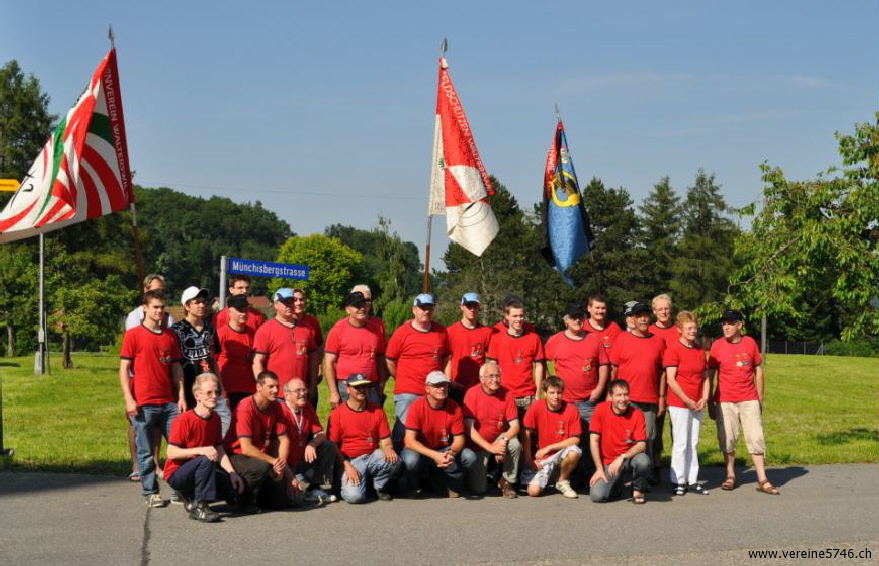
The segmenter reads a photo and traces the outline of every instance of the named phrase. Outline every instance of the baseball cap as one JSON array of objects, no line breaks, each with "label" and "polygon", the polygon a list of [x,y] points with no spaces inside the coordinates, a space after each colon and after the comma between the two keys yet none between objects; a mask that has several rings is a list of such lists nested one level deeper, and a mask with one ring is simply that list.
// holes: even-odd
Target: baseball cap
[{"label": "baseball cap", "polygon": [[585,312],[582,307],[579,303],[570,303],[566,309],[566,316],[573,318],[585,316]]},{"label": "baseball cap", "polygon": [[196,298],[200,297],[209,298],[209,291],[205,289],[194,286],[190,286],[183,291],[181,298],[181,303],[185,305],[189,301]]},{"label": "baseball cap", "polygon": [[370,385],[372,382],[368,379],[366,375],[362,373],[353,373],[347,376],[347,385],[351,387],[355,387],[365,385]]},{"label": "baseball cap", "polygon": [[365,304],[366,302],[365,295],[364,297],[363,293],[358,291],[359,292],[352,292],[347,294],[344,300],[344,307],[355,306],[361,304]]},{"label": "baseball cap", "polygon": [[413,306],[417,306],[421,307],[426,306],[435,306],[435,301],[433,295],[429,293],[421,293],[414,298]]},{"label": "baseball cap", "polygon": [[638,301],[631,301],[625,302],[623,308],[623,312],[624,316],[630,316],[634,313],[632,313],[632,308],[638,303]]},{"label": "baseball cap", "polygon": [[228,298],[227,305],[240,311],[246,310],[249,306],[249,302],[246,295],[242,294],[238,294]]},{"label": "baseball cap", "polygon": [[631,315],[634,316],[644,314],[651,314],[652,312],[651,308],[645,303],[637,302],[631,308]]},{"label": "baseball cap", "polygon": [[722,321],[739,322],[743,321],[743,314],[738,310],[731,309],[724,312],[721,318]]},{"label": "baseball cap", "polygon": [[442,371],[436,370],[427,374],[425,382],[426,384],[435,385],[450,383],[450,380]]},{"label": "baseball cap", "polygon": [[277,289],[273,296],[273,301],[282,301],[294,298],[294,293],[292,289],[288,287],[284,287]]},{"label": "baseball cap", "polygon": [[467,292],[462,296],[461,300],[461,304],[473,303],[477,303],[477,304],[481,303],[480,297],[477,293],[473,292]]}]

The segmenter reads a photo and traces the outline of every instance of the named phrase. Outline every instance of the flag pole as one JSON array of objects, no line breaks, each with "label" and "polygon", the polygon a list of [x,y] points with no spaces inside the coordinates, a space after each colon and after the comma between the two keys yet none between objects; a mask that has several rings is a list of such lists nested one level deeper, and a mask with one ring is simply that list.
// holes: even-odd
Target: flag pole
[{"label": "flag pole", "polygon": [[[134,197],[134,190],[133,183],[131,183],[131,195],[130,208],[135,257],[136,262],[137,278],[136,287],[139,291],[145,276],[144,271],[142,253],[137,222],[137,215]],[[108,26],[108,38],[110,42],[111,50],[115,50],[115,35],[111,25]]]},{"label": "flag pole", "polygon": [[[427,293],[429,290],[429,277],[430,249],[433,213],[429,211],[431,207],[429,206],[426,235],[425,256],[423,280],[422,292]],[[440,52],[441,64],[445,57],[448,47],[448,43],[446,38],[444,38],[441,44]]]}]

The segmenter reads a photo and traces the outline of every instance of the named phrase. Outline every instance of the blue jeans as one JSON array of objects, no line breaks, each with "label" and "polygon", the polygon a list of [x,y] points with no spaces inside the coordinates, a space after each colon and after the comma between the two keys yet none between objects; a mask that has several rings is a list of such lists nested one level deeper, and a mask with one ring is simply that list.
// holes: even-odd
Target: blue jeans
[{"label": "blue jeans", "polygon": [[229,403],[224,396],[221,395],[217,397],[217,405],[214,410],[220,417],[222,430],[221,432],[224,439],[231,422],[232,415]]},{"label": "blue jeans", "polygon": [[395,448],[399,451],[402,446],[405,433],[405,425],[406,419],[410,405],[422,395],[406,393],[394,394],[394,403],[395,423],[392,432],[392,441]]},{"label": "blue jeans", "polygon": [[652,467],[651,458],[642,452],[638,454],[631,460],[627,460],[617,476],[611,476],[607,471],[607,466],[605,466],[605,473],[609,481],[600,480],[590,488],[590,497],[593,502],[602,503],[619,496],[622,489],[623,475],[631,470],[632,476],[632,489],[644,493],[647,488],[647,479],[650,475]]},{"label": "blue jeans", "polygon": [[[402,451],[400,458],[405,466],[405,472],[410,486],[414,486],[423,465],[427,466],[429,471],[439,470],[445,475],[448,488],[459,493],[463,492],[465,472],[475,465],[477,460],[476,454],[470,448],[464,448],[462,452],[457,455],[452,465],[444,469],[438,468],[433,460],[407,448]],[[443,452],[447,451],[450,447],[446,447],[438,451]]]},{"label": "blue jeans", "polygon": [[361,479],[359,485],[355,486],[350,484],[347,479],[347,474],[343,472],[341,483],[341,498],[347,502],[353,504],[366,502],[367,482],[371,477],[375,491],[384,492],[387,482],[400,464],[400,459],[394,464],[389,463],[384,457],[383,449],[379,448],[371,453],[362,455],[349,461],[360,473]]},{"label": "blue jeans", "polygon": [[[367,401],[380,406],[382,405],[381,399],[377,388],[379,384],[375,383],[367,389]],[[346,402],[348,398],[347,385],[347,380],[337,380],[337,387],[342,403]]]},{"label": "blue jeans", "polygon": [[138,407],[137,413],[130,419],[135,430],[135,440],[139,474],[140,472],[142,492],[144,496],[159,493],[158,483],[155,471],[156,464],[152,456],[154,448],[151,442],[150,430],[157,427],[162,433],[167,441],[170,433],[171,425],[178,415],[178,407],[176,403],[171,402],[166,404],[156,405],[145,405]]},{"label": "blue jeans", "polygon": [[201,455],[189,460],[176,470],[167,480],[170,486],[182,494],[186,498],[195,502],[205,502],[209,503],[221,499],[234,500],[237,495],[228,473],[219,466],[218,462],[213,461]]}]

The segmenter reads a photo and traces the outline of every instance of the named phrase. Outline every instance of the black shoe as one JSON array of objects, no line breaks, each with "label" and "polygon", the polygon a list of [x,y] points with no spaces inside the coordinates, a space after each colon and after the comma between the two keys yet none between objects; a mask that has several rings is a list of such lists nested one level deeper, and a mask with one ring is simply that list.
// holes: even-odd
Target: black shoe
[{"label": "black shoe", "polygon": [[377,491],[376,493],[378,501],[392,501],[393,497],[387,492],[383,491]]},{"label": "black shoe", "polygon": [[208,523],[218,522],[221,518],[220,515],[210,509],[207,502],[201,502],[197,504],[193,504],[189,516],[190,519]]}]

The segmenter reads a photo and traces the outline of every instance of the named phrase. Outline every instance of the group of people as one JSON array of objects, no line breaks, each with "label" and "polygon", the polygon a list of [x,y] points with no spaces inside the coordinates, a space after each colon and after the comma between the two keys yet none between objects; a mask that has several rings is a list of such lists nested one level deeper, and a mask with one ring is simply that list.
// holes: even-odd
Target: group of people
[{"label": "group of people", "polygon": [[[151,274],[144,282],[143,304],[129,314],[122,346],[119,378],[129,420],[135,478],[150,508],[169,504],[159,493],[160,472],[192,519],[211,523],[221,518],[209,505],[222,499],[246,510],[320,504],[340,498],[350,503],[415,496],[428,489],[447,497],[478,496],[491,490],[506,498],[543,495],[549,488],[572,500],[585,490],[596,503],[620,497],[629,484],[633,502],[640,505],[660,478],[663,421],[668,413],[673,441],[669,477],[675,495],[705,491],[699,481],[697,447],[704,408],[717,422],[718,439],[726,460],[725,491],[737,487],[734,463],[740,429],[755,465],[759,492],[779,494],[765,476],[762,420],[763,376],[759,351],[753,339],[743,335],[743,317],[739,311],[727,310],[722,317],[723,336],[712,344],[708,356],[698,341],[698,322],[691,312],[681,311],[673,322],[670,296],[655,296],[651,305],[635,301],[625,304],[626,330],[607,319],[607,300],[599,294],[589,296],[585,306],[572,303],[563,315],[564,329],[544,342],[527,319],[521,298],[507,297],[502,320],[492,327],[480,324],[480,295],[469,291],[460,298],[461,319],[446,327],[433,320],[435,299],[425,292],[413,300],[412,316],[388,337],[382,320],[371,314],[372,294],[366,285],[357,285],[344,298],[345,317],[336,322],[325,337],[316,318],[305,312],[306,292],[283,286],[272,294],[275,316],[267,320],[249,304],[249,277],[232,276],[227,305],[209,318],[209,291],[190,286],[183,293],[184,320],[174,321],[165,313],[164,278]],[[319,383],[325,379],[332,408],[324,428],[316,412]],[[386,380],[393,379],[394,424],[392,428],[383,409]],[[157,471],[161,435],[168,444],[164,469]]]}]

